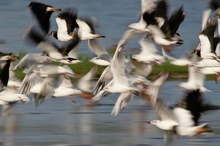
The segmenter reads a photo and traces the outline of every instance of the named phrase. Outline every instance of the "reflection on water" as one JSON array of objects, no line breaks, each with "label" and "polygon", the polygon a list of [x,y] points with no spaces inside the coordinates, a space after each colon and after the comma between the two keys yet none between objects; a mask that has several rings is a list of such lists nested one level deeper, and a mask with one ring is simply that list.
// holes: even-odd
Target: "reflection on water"
[{"label": "reflection on water", "polygon": [[[140,98],[135,97],[128,107],[128,108],[124,110],[116,117],[110,115],[112,109],[117,97],[116,95],[111,95],[102,100],[99,106],[85,106],[85,102],[81,99],[76,99],[78,103],[74,104],[67,98],[52,99],[48,100],[37,108],[34,107],[32,103],[26,105],[22,104],[18,104],[12,111],[12,114],[8,116],[2,116],[0,119],[0,137],[1,142],[0,145],[9,146],[30,146],[49,145],[53,146],[88,145],[134,146],[155,146],[164,144],[163,137],[163,132],[154,126],[146,124],[146,121],[148,121],[159,118],[155,111],[150,109]],[[207,122],[213,129],[215,133],[214,135],[203,135],[191,137],[177,137],[174,141],[173,145],[178,146],[186,146],[184,145],[193,146],[207,146],[205,145],[215,146],[219,145],[220,139],[220,128],[219,111],[212,111],[214,112],[209,112],[202,117],[202,122]],[[175,86],[181,81],[174,81],[172,82],[167,82],[161,92],[161,96],[167,98],[170,104],[174,104],[182,94],[183,90]],[[218,92],[219,88],[219,84],[214,84],[210,80],[205,86],[214,92],[206,93],[205,97],[213,101],[219,102],[218,97],[220,96]]]}]

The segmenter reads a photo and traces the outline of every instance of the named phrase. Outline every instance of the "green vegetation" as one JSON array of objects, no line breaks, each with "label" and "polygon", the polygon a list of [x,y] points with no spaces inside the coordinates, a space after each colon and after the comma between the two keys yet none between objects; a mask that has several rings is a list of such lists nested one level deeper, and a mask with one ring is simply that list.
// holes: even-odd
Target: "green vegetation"
[{"label": "green vegetation", "polygon": [[[179,66],[173,65],[168,62],[165,63],[161,65],[154,66],[153,70],[150,76],[149,75],[149,79],[153,79],[158,76],[159,73],[165,71],[169,72],[170,73],[169,78],[170,80],[179,79],[187,79],[188,77],[188,67],[186,66]],[[68,65],[73,71],[76,75],[76,77],[80,77],[86,74],[91,68],[95,66],[96,65],[90,62],[89,63],[89,58],[90,60],[91,56],[81,55],[79,55],[79,60],[83,61],[81,63]],[[20,70],[19,70],[15,72],[16,76],[21,79],[24,78],[25,74]],[[104,68],[104,67],[99,66],[98,69],[97,77],[100,76]],[[213,75],[210,75],[206,78],[208,79],[212,79],[214,78]],[[25,54],[26,53],[22,53],[18,56],[22,58]],[[58,63],[54,63],[58,65],[61,63],[56,62]]]}]

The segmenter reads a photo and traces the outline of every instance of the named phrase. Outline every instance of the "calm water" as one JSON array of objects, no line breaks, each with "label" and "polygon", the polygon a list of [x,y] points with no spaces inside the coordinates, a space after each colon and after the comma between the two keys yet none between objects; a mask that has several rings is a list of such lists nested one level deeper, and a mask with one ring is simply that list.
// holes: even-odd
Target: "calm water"
[{"label": "calm water", "polygon": [[[154,119],[158,119],[158,117],[154,110],[152,110],[141,100],[137,97],[133,99],[128,108],[124,110],[116,117],[109,115],[112,109],[117,97],[116,95],[112,95],[103,99],[98,106],[86,106],[85,101],[76,97],[77,104],[73,104],[68,98],[60,98],[47,100],[36,109],[32,103],[26,104],[18,104],[14,107],[12,116],[2,117],[0,120],[0,137],[3,145],[12,146],[10,145],[23,146],[37,146],[42,145],[53,146],[91,145],[128,146],[154,146],[163,145],[163,133],[154,126],[145,124],[144,121],[149,121]],[[209,123],[216,133],[212,135],[204,135],[192,137],[191,138],[185,137],[177,138],[172,145],[179,146],[207,146],[205,145],[215,146],[219,145],[220,141],[220,118],[219,120],[220,111],[207,112],[200,121]],[[166,83],[161,92],[161,96],[166,97],[170,104],[174,104],[183,94],[183,90],[175,86],[181,81],[170,81]],[[219,91],[220,85],[209,80],[206,85],[206,87],[213,91],[205,94],[205,99],[216,104],[220,104],[219,97]]]},{"label": "calm water", "polygon": [[[111,95],[101,101],[101,105],[97,106],[85,106],[84,100],[76,98],[77,104],[72,104],[68,98],[50,99],[45,102],[37,108],[30,102],[29,104],[19,104],[14,107],[12,115],[0,118],[0,145],[9,146],[37,146],[41,145],[54,146],[87,145],[138,146],[140,145],[151,146],[163,145],[163,133],[155,127],[143,123],[143,122],[158,118],[157,114],[147,106],[137,97],[133,100],[127,109],[122,111],[117,118],[110,115],[112,109],[117,97],[116,95]],[[108,37],[102,40],[107,48],[117,41],[127,29],[127,25],[131,23],[136,22],[140,6],[139,0],[84,0],[45,0],[44,2],[60,8],[65,8],[71,6],[77,7],[81,16],[95,16],[99,21],[100,27],[99,32]],[[2,0],[0,3],[0,27],[1,31],[0,35],[0,39],[6,42],[0,45],[0,51],[11,51],[15,53],[22,52],[36,52],[37,50],[31,46],[26,45],[22,40],[23,35],[25,30],[32,20],[30,13],[27,7],[29,0]],[[196,46],[198,42],[198,35],[200,30],[202,10],[206,7],[207,1],[187,0],[184,1],[180,0],[170,0],[171,4],[171,10],[183,4],[186,12],[186,19],[179,29],[181,34],[186,43],[173,52],[177,55],[184,53]],[[202,119],[203,122],[208,122],[215,131],[215,135],[197,136],[190,138],[180,138],[176,139],[173,145],[179,146],[183,146],[187,145],[192,146],[204,146],[208,145],[215,146],[219,146],[220,140],[220,111],[214,111],[204,115]],[[167,82],[160,95],[169,99],[170,104],[174,104],[183,93],[183,90],[176,87],[179,82]],[[220,85],[210,81],[205,86],[213,91],[204,95],[210,102],[214,102],[220,105],[219,94]],[[85,53],[89,52],[85,43],[80,44],[80,53]],[[52,25],[52,29],[56,29],[55,18],[57,14],[53,14],[51,21]],[[133,41],[127,46],[139,48],[137,41]]]}]

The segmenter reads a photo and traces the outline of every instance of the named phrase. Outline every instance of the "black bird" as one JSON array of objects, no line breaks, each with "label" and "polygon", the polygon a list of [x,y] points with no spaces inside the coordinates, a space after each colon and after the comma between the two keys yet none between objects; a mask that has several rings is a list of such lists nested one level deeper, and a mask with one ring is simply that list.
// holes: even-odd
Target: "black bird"
[{"label": "black bird", "polygon": [[39,24],[41,29],[42,29],[45,34],[48,34],[50,26],[50,18],[53,12],[57,12],[62,10],[58,8],[56,8],[54,7],[49,5],[37,2],[31,2],[28,6],[28,8],[30,8],[33,14],[36,18]]},{"label": "black bird", "polygon": [[205,100],[203,96],[203,93],[198,89],[196,90],[187,91],[185,95],[178,104],[179,107],[184,108],[190,111],[193,116],[193,119],[195,126],[198,125],[199,125],[199,120],[201,116],[201,114],[207,111],[214,110],[219,110],[220,108],[220,106],[218,105],[214,105],[207,102]]},{"label": "black bird", "polygon": [[74,36],[75,32],[74,34],[74,29],[77,28],[78,28],[78,24],[76,23],[77,15],[77,10],[74,8],[69,8],[65,10],[58,15],[56,19],[56,22],[58,26],[58,30],[56,31],[51,31],[49,35],[50,35],[57,39],[61,41],[67,41],[71,40]]},{"label": "black bird", "polygon": [[14,61],[18,59],[18,57],[17,56],[13,56],[12,53],[4,53],[0,52],[0,91],[5,87],[7,86],[9,79],[9,70],[11,61]]},{"label": "black bird", "polygon": [[177,36],[177,31],[180,25],[183,21],[185,18],[185,13],[183,9],[183,6],[180,7],[174,11],[173,12],[169,18],[168,18],[167,14],[168,8],[166,0],[161,0],[163,1],[158,2],[156,9],[152,12],[146,12],[143,14],[143,18],[147,25],[146,27],[151,31],[151,34],[147,36],[153,38],[156,43],[165,47],[165,50],[167,47],[167,50],[171,48],[169,47],[172,45],[179,45],[183,43],[183,40],[179,38],[178,34]]}]

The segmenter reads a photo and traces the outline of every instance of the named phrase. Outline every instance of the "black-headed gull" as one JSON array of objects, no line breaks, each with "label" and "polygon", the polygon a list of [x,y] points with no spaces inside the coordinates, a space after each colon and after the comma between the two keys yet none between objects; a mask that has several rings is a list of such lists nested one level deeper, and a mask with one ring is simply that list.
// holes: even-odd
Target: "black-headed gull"
[{"label": "black-headed gull", "polygon": [[56,31],[51,31],[49,35],[50,35],[57,39],[61,41],[68,41],[72,40],[74,35],[75,35],[74,29],[77,28],[78,28],[78,24],[76,23],[77,15],[77,10],[74,8],[70,8],[66,9],[57,15],[59,16],[56,17],[56,21],[58,28],[58,30]]},{"label": "black-headed gull", "polygon": [[176,107],[172,110],[168,107],[166,102],[164,99],[158,98],[155,105],[155,109],[159,115],[161,119],[162,120],[152,120],[152,121],[148,123],[156,126],[160,129],[165,131],[166,132],[164,136],[165,140],[165,142],[171,142],[173,138],[174,135],[176,134],[180,136],[191,136],[208,132],[212,132],[212,130],[208,127],[207,123],[205,123],[198,125],[195,126],[195,124],[193,120],[193,116],[190,112],[190,111],[184,108],[178,107]]}]

